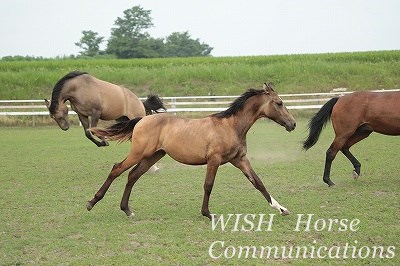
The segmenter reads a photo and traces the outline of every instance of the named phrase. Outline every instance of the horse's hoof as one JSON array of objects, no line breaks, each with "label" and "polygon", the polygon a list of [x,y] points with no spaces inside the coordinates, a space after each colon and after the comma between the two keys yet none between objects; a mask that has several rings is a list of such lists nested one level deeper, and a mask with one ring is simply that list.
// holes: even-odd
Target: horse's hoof
[{"label": "horse's hoof", "polygon": [[89,211],[93,208],[92,204],[88,201],[86,205],[87,210]]},{"label": "horse's hoof", "polygon": [[281,207],[280,211],[282,216],[285,216],[290,214],[289,210],[285,209],[282,209]]},{"label": "horse's hoof", "polygon": [[120,209],[128,216],[126,217],[133,217],[134,215],[134,214],[131,210],[123,208]]},{"label": "horse's hoof", "polygon": [[359,174],[354,170],[353,169],[352,176],[354,180],[355,178],[355,180],[359,178]]},{"label": "horse's hoof", "polygon": [[148,171],[150,173],[154,174],[158,173],[160,169],[156,166],[152,166]]},{"label": "horse's hoof", "polygon": [[208,211],[201,211],[202,215],[206,217],[210,220],[214,219],[213,218],[213,217],[216,218],[218,218],[213,214],[212,214]]},{"label": "horse's hoof", "polygon": [[335,185],[330,179],[326,181],[324,180],[325,183],[330,187],[331,187]]},{"label": "horse's hoof", "polygon": [[100,147],[104,147],[109,146],[109,143],[105,141],[103,141],[97,146]]}]

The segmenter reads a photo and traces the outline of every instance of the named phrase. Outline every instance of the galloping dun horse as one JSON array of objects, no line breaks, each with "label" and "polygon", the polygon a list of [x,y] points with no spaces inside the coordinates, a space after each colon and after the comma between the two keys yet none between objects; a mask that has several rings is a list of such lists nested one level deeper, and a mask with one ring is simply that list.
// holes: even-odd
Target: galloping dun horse
[{"label": "galloping dun horse", "polygon": [[321,108],[310,121],[309,126],[310,132],[308,137],[303,144],[303,148],[307,150],[313,146],[318,140],[322,130],[331,117],[335,133],[335,137],[333,142],[328,149],[326,153],[326,159],[323,177],[323,181],[330,186],[334,185],[330,178],[331,164],[339,150],[350,160],[354,167],[353,174],[354,179],[359,178],[361,166],[360,163],[349,150],[351,146],[366,138],[373,132],[389,135],[400,135],[400,91],[395,92],[357,92],[343,96],[339,98],[333,98],[326,103]]},{"label": "galloping dun horse", "polygon": [[[65,102],[69,100],[71,107],[77,114],[85,132],[86,137],[98,146],[107,146],[108,142],[102,138],[100,142],[93,137],[88,128],[97,126],[99,119],[106,120],[115,120],[120,121],[132,119],[136,117],[142,117],[154,111],[156,112],[160,109],[166,109],[160,99],[154,95],[150,95],[145,102],[141,102],[138,97],[129,90],[125,88],[96,78],[85,72],[73,71],[61,78],[56,84],[53,89],[51,101],[45,100],[46,105],[49,110],[51,116],[57,123],[62,130],[69,130],[68,112],[68,108]],[[88,120],[91,116],[91,121]]]},{"label": "galloping dun horse", "polygon": [[106,129],[94,128],[88,129],[97,136],[119,141],[132,140],[130,153],[122,162],[115,164],[107,178],[92,200],[87,203],[87,210],[91,210],[98,201],[102,199],[114,179],[133,166],[133,168],[129,173],[127,182],[120,205],[121,209],[129,216],[133,215],[128,203],[133,185],[151,166],[167,154],[177,161],[189,165],[207,165],[204,187],[204,196],[201,211],[202,215],[212,219],[209,207],[209,200],[217,170],[219,166],[229,162],[241,170],[248,179],[262,194],[273,208],[277,209],[283,215],[289,214],[288,210],[282,206],[268,193],[261,180],[254,171],[246,155],[246,134],[256,120],[262,117],[270,118],[290,131],[294,130],[296,125],[295,120],[286,108],[281,99],[274,91],[272,84],[265,84],[261,90],[249,89],[232,103],[229,108],[222,112],[200,119],[189,119],[167,114],[162,114],[135,119],[113,125]]}]

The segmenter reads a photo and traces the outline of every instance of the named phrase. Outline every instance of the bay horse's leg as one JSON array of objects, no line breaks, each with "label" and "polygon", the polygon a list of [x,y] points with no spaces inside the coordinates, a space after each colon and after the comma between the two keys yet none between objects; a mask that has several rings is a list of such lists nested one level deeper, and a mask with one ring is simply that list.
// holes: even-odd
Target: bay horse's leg
[{"label": "bay horse's leg", "polygon": [[343,147],[346,142],[347,142],[349,138],[348,135],[346,136],[341,135],[336,132],[336,134],[335,138],[333,142],[326,152],[326,158],[323,177],[323,181],[330,187],[336,185],[331,181],[330,177],[331,165],[337,154]]},{"label": "bay horse's leg", "polygon": [[115,164],[112,169],[106,180],[96,194],[92,200],[88,201],[87,206],[87,210],[90,211],[98,201],[102,199],[110,186],[114,180],[116,178],[122,174],[122,173],[136,164],[142,159],[141,154],[142,153],[136,153],[131,150],[130,154],[120,163]]},{"label": "bay horse's leg", "polygon": [[290,213],[286,208],[282,206],[269,194],[260,178],[257,175],[253,169],[247,157],[245,156],[241,158],[230,162],[236,167],[240,169],[257,190],[259,190],[268,202],[272,208],[277,209],[280,213],[282,215],[287,215]]},{"label": "bay horse's leg", "polygon": [[354,167],[353,174],[353,178],[356,179],[360,176],[361,163],[355,158],[353,154],[349,151],[350,147],[362,140],[368,137],[373,131],[369,128],[365,126],[361,126],[351,138],[346,142],[341,151],[350,161],[353,165]]},{"label": "bay horse's leg", "polygon": [[124,193],[121,202],[120,206],[121,210],[125,212],[127,216],[132,216],[134,215],[130,209],[129,206],[129,200],[130,196],[133,186],[140,177],[145,173],[159,160],[166,154],[164,150],[159,150],[150,157],[142,160],[130,171],[128,177],[128,181],[125,187]]},{"label": "bay horse's leg", "polygon": [[338,151],[338,149],[335,149],[334,143],[332,143],[332,144],[326,152],[326,157],[324,170],[323,177],[323,181],[330,187],[336,185],[331,181],[330,177],[330,174],[332,162],[335,158]]},{"label": "bay horse's leg", "polygon": [[[94,143],[99,147],[103,146],[107,146],[109,145],[107,141],[103,140],[100,142],[94,138],[92,134],[88,129],[91,127],[89,123],[89,118],[86,116],[82,115],[78,113],[78,116],[81,123],[83,127],[86,137]],[[97,125],[98,119],[93,124],[93,117],[92,120],[92,127],[98,126]]]},{"label": "bay horse's leg", "polygon": [[345,155],[347,159],[349,159],[353,166],[354,167],[353,174],[352,174],[354,179],[357,179],[360,175],[361,164],[354,155],[350,152],[348,148],[342,148],[341,152]]},{"label": "bay horse's leg", "polygon": [[[153,167],[152,165],[148,171],[150,173],[156,173],[160,170],[159,169],[156,165],[153,165]],[[123,116],[117,119],[115,120],[118,122],[129,121],[129,118],[127,116]]]},{"label": "bay horse's leg", "polygon": [[115,179],[132,166],[132,164],[129,164],[125,163],[127,159],[126,159],[120,163],[116,163],[113,167],[107,178],[101,187],[95,195],[93,199],[87,202],[87,210],[89,211],[93,208],[96,203],[102,199],[110,186]]},{"label": "bay horse's leg", "polygon": [[209,201],[213,186],[216,174],[221,162],[220,158],[212,158],[214,159],[209,159],[207,162],[207,167],[204,185],[204,193],[202,206],[201,211],[202,215],[207,217],[211,220],[212,218],[211,214],[209,210]]}]

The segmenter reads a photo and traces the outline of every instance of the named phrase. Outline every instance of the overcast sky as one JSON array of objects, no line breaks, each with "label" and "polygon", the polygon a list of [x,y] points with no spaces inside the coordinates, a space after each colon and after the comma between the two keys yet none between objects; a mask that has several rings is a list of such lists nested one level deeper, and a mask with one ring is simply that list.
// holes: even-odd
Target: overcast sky
[{"label": "overcast sky", "polygon": [[214,48],[211,54],[217,56],[267,55],[280,54],[339,52],[400,49],[400,0],[392,0],[248,0],[244,1],[226,0],[145,0],[141,1],[79,0],[58,1],[54,0],[0,0],[0,57],[11,55],[23,55],[51,57],[78,54],[80,49],[74,45],[82,36],[82,30],[93,30],[108,39],[116,17],[123,17],[123,11],[137,5],[151,11],[154,27],[148,31],[152,37],[165,37],[174,32],[188,31],[192,38],[197,38]]}]

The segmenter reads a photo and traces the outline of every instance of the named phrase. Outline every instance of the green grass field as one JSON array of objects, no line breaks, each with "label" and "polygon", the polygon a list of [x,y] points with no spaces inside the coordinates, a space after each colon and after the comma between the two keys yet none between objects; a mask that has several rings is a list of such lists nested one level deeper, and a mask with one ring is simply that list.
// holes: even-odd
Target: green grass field
[{"label": "green grass field", "polygon": [[[358,181],[351,178],[352,166],[340,153],[334,162],[331,176],[336,186],[329,189],[322,181],[325,151],[332,140],[333,134],[330,124],[325,130],[316,146],[307,152],[301,151],[301,142],[306,135],[306,120],[298,119],[298,129],[291,133],[269,121],[258,121],[248,133],[248,155],[255,169],[272,195],[292,213],[282,218],[275,210],[271,209],[260,193],[254,189],[241,172],[230,165],[221,166],[218,172],[210,203],[210,210],[220,215],[237,214],[275,214],[271,231],[233,231],[233,225],[223,232],[220,227],[212,231],[212,223],[200,215],[205,166],[185,166],[166,157],[159,162],[160,173],[143,176],[134,187],[130,203],[135,213],[135,218],[128,218],[118,209],[126,179],[126,172],[115,181],[102,201],[90,212],[86,211],[85,205],[103,183],[113,164],[124,159],[130,148],[130,143],[117,144],[113,143],[107,148],[98,148],[85,137],[82,129],[76,126],[65,132],[61,131],[56,125],[36,128],[24,127],[0,128],[0,265],[229,265],[263,265],[267,264],[320,265],[400,265],[399,243],[400,227],[399,195],[400,178],[398,162],[398,151],[399,139],[375,134],[357,145],[352,149],[362,164],[362,174]],[[366,258],[309,258],[237,258],[237,254],[229,259],[224,258],[224,251],[228,257],[241,246],[305,246],[309,249],[324,247],[332,250],[333,257],[338,247],[342,248],[348,243],[350,255],[354,249]],[[358,230],[340,230],[336,227],[319,231],[315,229],[294,231],[299,214],[314,214],[314,220],[320,220],[318,226],[329,219],[350,220],[359,219]],[[372,258],[372,247],[383,247],[385,259]],[[214,259],[210,257],[210,246],[212,255],[222,257]]]},{"label": "green grass field", "polygon": [[400,50],[393,51],[381,51],[346,53],[291,55],[236,57],[171,58],[155,59],[140,59],[120,60],[114,59],[19,61],[14,62],[0,61],[0,99],[41,99],[50,97],[53,87],[60,78],[69,72],[75,70],[86,71],[99,78],[128,88],[138,95],[144,97],[150,92],[163,96],[222,95],[238,95],[248,88],[261,87],[264,82],[274,82],[279,93],[328,92],[335,88],[345,87],[351,90],[395,89],[400,87]]}]

